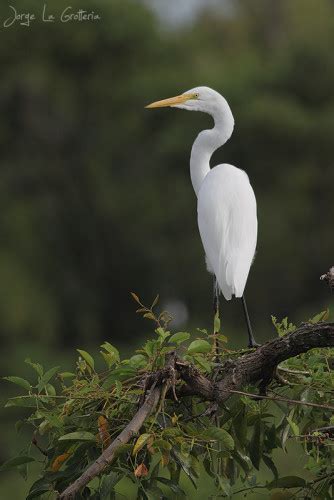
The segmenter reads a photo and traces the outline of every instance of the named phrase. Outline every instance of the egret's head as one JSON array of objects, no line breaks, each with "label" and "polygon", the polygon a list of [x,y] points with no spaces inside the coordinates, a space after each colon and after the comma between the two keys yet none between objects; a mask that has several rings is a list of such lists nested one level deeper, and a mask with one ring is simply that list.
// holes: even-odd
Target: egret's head
[{"label": "egret's head", "polygon": [[224,98],[216,91],[208,87],[200,86],[187,91],[177,96],[159,101],[154,102],[146,106],[146,108],[171,107],[189,110],[206,112],[207,113],[214,114],[217,109],[222,107],[222,104],[227,104]]}]

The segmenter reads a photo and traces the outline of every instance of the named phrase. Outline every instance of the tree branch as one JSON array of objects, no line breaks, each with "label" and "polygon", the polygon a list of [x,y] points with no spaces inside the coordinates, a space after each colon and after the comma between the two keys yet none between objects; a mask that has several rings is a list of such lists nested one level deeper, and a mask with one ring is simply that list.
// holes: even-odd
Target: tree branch
[{"label": "tree branch", "polygon": [[[303,324],[293,332],[282,337],[276,338],[266,343],[252,352],[244,355],[235,360],[228,360],[220,369],[220,380],[216,382],[206,377],[194,366],[176,358],[175,353],[170,353],[164,368],[157,373],[149,374],[149,383],[145,385],[144,391],[149,390],[149,395],[132,419],[124,429],[94,463],[71,485],[60,495],[60,500],[70,500],[74,498],[76,493],[111,464],[119,446],[128,442],[140,429],[147,417],[157,408],[161,395],[163,385],[176,379],[175,373],[185,383],[178,388],[178,397],[189,396],[198,396],[206,400],[220,404],[227,400],[234,393],[242,393],[241,388],[246,384],[261,382],[262,391],[269,384],[272,379],[278,364],[285,360],[306,352],[311,349],[318,348],[334,347],[334,323],[319,322],[315,324],[307,323]],[[173,397],[173,391],[169,390],[170,397]],[[281,398],[268,398],[272,399],[283,399]]]},{"label": "tree branch", "polygon": [[285,360],[306,352],[313,348],[317,348],[334,347],[334,323],[327,323],[322,322],[314,324],[305,323],[291,333],[268,342],[251,353],[245,355],[234,361],[228,369],[224,376],[216,385],[214,389],[214,399],[221,403],[229,397],[232,390],[238,390],[243,386],[247,384],[262,381],[262,388],[266,387],[270,382],[278,364]]},{"label": "tree branch", "polygon": [[228,399],[233,391],[238,391],[246,384],[261,382],[260,387],[263,391],[272,379],[277,365],[285,360],[306,352],[313,348],[334,347],[334,323],[319,322],[315,324],[307,323],[303,324],[293,332],[284,336],[271,340],[252,352],[244,355],[236,360],[226,362],[221,369],[221,379],[215,383],[206,378],[194,366],[176,362],[176,367],[180,373],[181,378],[186,382],[186,386],[180,390],[180,395],[197,395],[207,400],[215,401],[221,404]]},{"label": "tree branch", "polygon": [[115,453],[120,446],[127,443],[140,429],[146,419],[154,410],[157,406],[160,398],[161,391],[161,387],[154,387],[146,399],[144,403],[129,423],[100,456],[81,476],[61,493],[60,500],[69,500],[74,499],[77,492],[79,491],[95,477],[99,475],[114,459]]},{"label": "tree branch", "polygon": [[[173,350],[166,358],[166,363],[163,369],[155,373],[149,374],[150,380],[150,386],[145,385],[143,392],[144,396],[140,401],[141,406],[132,419],[124,429],[103,452],[97,460],[92,464],[88,468],[81,476],[60,494],[60,500],[70,500],[74,499],[77,492],[79,491],[95,477],[99,475],[104,469],[112,463],[116,452],[120,446],[127,443],[134,435],[138,433],[144,422],[157,407],[160,400],[163,394],[163,389],[169,382],[173,383],[175,375],[174,370],[176,356]],[[149,396],[145,396],[149,390]]]}]

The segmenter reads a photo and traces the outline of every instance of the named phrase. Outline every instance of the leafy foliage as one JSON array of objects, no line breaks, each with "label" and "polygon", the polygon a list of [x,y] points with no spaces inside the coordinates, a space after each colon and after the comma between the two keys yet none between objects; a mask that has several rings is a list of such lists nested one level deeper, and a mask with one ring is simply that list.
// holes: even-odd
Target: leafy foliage
[{"label": "leafy foliage", "polygon": [[[207,322],[208,300],[202,293],[210,287],[196,230],[195,203],[188,172],[190,145],[201,128],[211,127],[209,117],[182,112],[148,113],[143,108],[148,101],[172,95],[202,83],[224,92],[235,115],[237,125],[231,141],[215,155],[212,165],[227,161],[248,171],[258,199],[261,241],[248,285],[248,301],[260,340],[267,334],[267,319],[262,311],[290,311],[294,318],[309,318],[302,305],[317,311],[327,291],[314,293],[314,277],[325,270],[318,263],[330,263],[333,254],[332,207],[333,166],[334,4],[330,0],[232,1],[233,16],[227,2],[215,2],[223,10],[202,12],[192,26],[162,30],[147,7],[147,0],[86,0],[84,8],[100,12],[102,22],[88,23],[44,23],[37,20],[29,30],[18,25],[2,31],[1,58],[3,69],[1,87],[2,116],[0,142],[3,151],[1,185],[3,239],[0,255],[1,282],[0,324],[5,352],[2,361],[2,375],[14,373],[28,379],[21,363],[25,351],[48,367],[60,363],[65,371],[75,346],[90,351],[92,339],[99,344],[112,333],[112,343],[124,351],[135,333],[139,343],[147,333],[147,323],[136,324],[127,295],[130,287],[140,288],[146,295],[158,287],[164,297],[181,301],[191,313],[188,329]],[[13,446],[14,436],[10,434],[13,412],[2,414],[1,447],[4,461]],[[229,306],[223,324],[233,339],[240,337],[239,304]],[[58,16],[69,4],[68,0],[51,1],[49,8]],[[41,15],[40,1],[24,0],[24,10]],[[179,7],[171,2],[152,0],[155,5],[163,5],[178,18]],[[19,483],[0,496],[22,496]],[[8,2],[0,3],[1,20],[9,16]],[[82,0],[72,0],[73,11],[83,8]]]},{"label": "leafy foliage", "polygon": [[[183,397],[178,401],[166,398],[160,402],[158,411],[150,416],[144,424],[139,435],[133,437],[132,442],[119,446],[114,462],[98,481],[91,482],[82,493],[83,498],[114,498],[118,483],[125,477],[136,485],[138,499],[185,497],[183,486],[185,477],[196,487],[200,476],[206,474],[212,479],[218,496],[230,497],[239,492],[247,493],[261,488],[269,492],[279,489],[290,490],[296,498],[330,498],[333,481],[333,433],[321,428],[334,426],[333,409],[331,399],[334,387],[333,349],[316,349],[285,362],[279,367],[289,380],[285,386],[271,385],[272,393],[285,398],[285,402],[274,400],[253,400],[254,387],[246,388],[249,395],[232,396],[213,418],[207,410],[207,404],[196,397]],[[90,353],[80,349],[74,372],[62,372],[58,366],[45,371],[41,364],[26,360],[36,375],[29,381],[13,376],[4,379],[26,390],[23,394],[9,399],[6,406],[25,407],[29,413],[25,420],[17,424],[18,431],[24,424],[33,428],[33,442],[25,447],[20,455],[2,465],[1,470],[16,468],[27,477],[30,462],[39,462],[41,476],[32,486],[27,499],[50,497],[63,489],[80,475],[101,453],[122,430],[138,409],[138,401],[143,392],[145,375],[163,368],[168,355],[176,349],[180,358],[194,365],[207,377],[217,377],[214,351],[211,346],[213,336],[204,331],[199,331],[200,338],[195,339],[187,332],[172,333],[167,329],[171,317],[164,311],[159,314],[154,313],[158,297],[149,308],[144,306],[138,297],[132,294],[140,308],[136,311],[155,323],[155,334],[129,359],[122,359],[116,347],[108,342],[102,343],[100,354],[106,366],[104,371],[96,371],[96,361]],[[275,451],[279,449],[287,452],[289,441],[297,443],[304,456],[305,470],[298,471],[300,475],[281,475],[275,462]],[[227,339],[217,332],[222,344],[222,360],[242,355],[245,351],[230,351],[226,345]],[[280,322],[272,320],[280,336],[295,328],[286,318]],[[259,478],[263,470],[270,471],[272,478],[263,483]],[[320,313],[312,321],[322,320],[325,313]],[[299,400],[301,404],[289,404],[290,399]]]}]

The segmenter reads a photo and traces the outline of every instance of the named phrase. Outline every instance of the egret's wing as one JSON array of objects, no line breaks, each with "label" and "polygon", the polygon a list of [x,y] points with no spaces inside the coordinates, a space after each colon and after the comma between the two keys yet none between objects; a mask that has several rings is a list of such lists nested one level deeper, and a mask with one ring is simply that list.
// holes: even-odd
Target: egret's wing
[{"label": "egret's wing", "polygon": [[216,167],[210,171],[205,178],[198,194],[198,218],[199,230],[209,266],[215,274],[224,297],[229,301],[234,293],[237,297],[242,296],[256,248],[257,232],[256,201],[246,173],[230,165],[223,164]]}]

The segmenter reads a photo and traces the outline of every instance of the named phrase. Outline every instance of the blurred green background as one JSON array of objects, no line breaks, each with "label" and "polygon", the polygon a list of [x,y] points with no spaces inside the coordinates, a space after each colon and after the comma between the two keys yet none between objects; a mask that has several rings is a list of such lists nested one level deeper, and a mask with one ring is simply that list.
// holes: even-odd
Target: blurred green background
[{"label": "blurred green background", "polygon": [[[33,12],[37,18],[29,27],[15,23],[7,29],[2,24],[12,13],[6,1],[0,5],[0,59],[2,71],[0,82],[0,229],[0,330],[2,350],[1,375],[27,375],[29,368],[22,363],[26,357],[68,369],[74,361],[76,346],[96,352],[102,340],[109,340],[124,352],[138,346],[144,335],[151,335],[151,325],[138,318],[129,291],[136,291],[147,304],[160,292],[160,305],[174,313],[174,328],[196,332],[196,327],[210,327],[212,319],[212,278],[207,274],[196,219],[196,201],[189,177],[189,156],[193,140],[201,129],[211,127],[211,117],[169,109],[154,111],[144,110],[146,103],[182,92],[197,85],[209,85],[223,94],[230,104],[237,124],[230,142],[215,154],[212,163],[228,162],[247,170],[258,200],[259,234],[257,256],[248,281],[247,296],[256,335],[262,341],[273,335],[270,315],[285,316],[298,323],[330,305],[329,292],[319,278],[334,262],[334,168],[333,159],[334,125],[334,1],[328,0],[238,0],[170,2],[154,0],[54,0],[47,2],[47,11],[56,15],[55,24],[40,21],[44,4],[36,0],[11,2],[19,12]],[[246,335],[239,301],[223,302],[222,315],[223,330],[233,346],[246,342]],[[19,415],[12,407],[1,414],[2,435],[0,454],[1,462],[20,448],[23,438],[16,438],[13,424]],[[23,498],[27,485],[12,474],[0,476],[0,498]],[[58,16],[71,4],[73,13],[81,9],[100,14],[100,21],[61,23]],[[2,383],[2,399],[14,394],[15,387]]]}]

